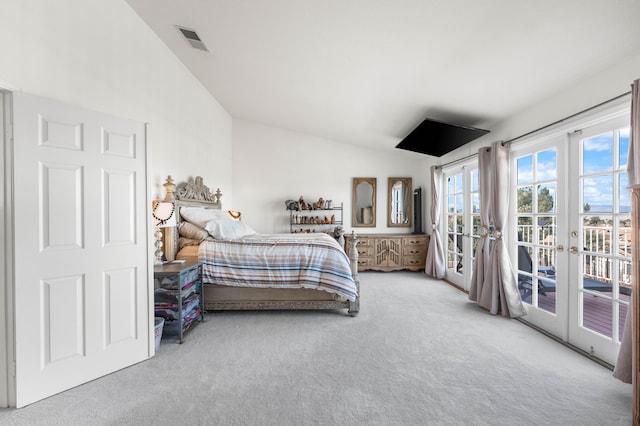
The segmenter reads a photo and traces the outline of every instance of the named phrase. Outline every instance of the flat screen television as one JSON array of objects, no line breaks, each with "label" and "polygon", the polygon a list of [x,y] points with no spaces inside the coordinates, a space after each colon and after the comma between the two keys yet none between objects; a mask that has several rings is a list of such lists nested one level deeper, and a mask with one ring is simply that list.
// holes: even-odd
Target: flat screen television
[{"label": "flat screen television", "polygon": [[396,146],[397,148],[439,157],[460,147],[488,133],[490,131],[471,127],[450,124],[435,120],[429,119],[424,119],[417,127]]}]

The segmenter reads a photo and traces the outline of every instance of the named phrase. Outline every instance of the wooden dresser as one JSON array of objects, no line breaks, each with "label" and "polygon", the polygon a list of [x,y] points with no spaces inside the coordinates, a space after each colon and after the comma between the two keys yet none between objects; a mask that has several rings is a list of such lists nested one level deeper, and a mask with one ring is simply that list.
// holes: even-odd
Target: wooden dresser
[{"label": "wooden dresser", "polygon": [[[356,237],[359,241],[356,247],[359,255],[358,262],[358,271],[372,270],[381,271],[392,271],[406,269],[415,271],[424,270],[429,240],[429,236],[425,234],[357,234]],[[353,237],[350,235],[344,235],[347,241]],[[345,244],[348,255],[349,253],[349,244]]]}]

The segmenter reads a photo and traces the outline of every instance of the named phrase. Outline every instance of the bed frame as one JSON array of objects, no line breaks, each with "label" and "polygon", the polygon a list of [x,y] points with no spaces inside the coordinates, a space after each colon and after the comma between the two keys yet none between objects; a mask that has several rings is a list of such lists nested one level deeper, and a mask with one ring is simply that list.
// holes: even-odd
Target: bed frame
[{"label": "bed frame", "polygon": [[[358,291],[358,296],[354,302],[345,300],[334,294],[325,291],[305,288],[295,289],[265,288],[252,288],[236,287],[206,283],[204,287],[204,307],[205,311],[228,310],[324,310],[347,309],[349,315],[354,316],[359,313],[360,287],[358,275],[358,253],[356,249],[357,239],[353,233],[353,238],[348,239],[350,245],[349,256],[351,273]],[[166,193],[164,201],[173,201],[176,206],[175,213],[178,224],[182,220],[179,213],[181,207],[200,207],[216,209],[222,209],[222,194],[218,188],[214,194],[203,182],[202,177],[191,178],[187,181],[176,186],[169,175],[164,185]],[[174,260],[178,250],[178,234],[177,227],[163,229],[170,231],[165,233],[165,254],[168,260]]]}]

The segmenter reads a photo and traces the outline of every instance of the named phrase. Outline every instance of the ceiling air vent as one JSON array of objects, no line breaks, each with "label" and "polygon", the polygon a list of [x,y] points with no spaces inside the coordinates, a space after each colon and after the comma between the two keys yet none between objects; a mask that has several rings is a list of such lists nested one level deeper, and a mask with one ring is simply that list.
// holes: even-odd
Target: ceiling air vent
[{"label": "ceiling air vent", "polygon": [[177,26],[178,29],[184,37],[189,43],[193,48],[205,51],[208,51],[208,49],[194,30],[183,27]]}]

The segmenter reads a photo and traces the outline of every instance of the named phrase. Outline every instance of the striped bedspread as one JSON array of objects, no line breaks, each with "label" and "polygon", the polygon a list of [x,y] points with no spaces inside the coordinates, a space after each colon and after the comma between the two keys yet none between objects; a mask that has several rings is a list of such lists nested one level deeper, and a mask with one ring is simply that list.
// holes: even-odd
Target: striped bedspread
[{"label": "striped bedspread", "polygon": [[235,240],[226,240],[204,241],[200,244],[198,253],[199,261],[203,263],[203,282],[232,286],[249,287],[300,288],[320,289],[343,297],[354,302],[358,292],[351,274],[349,259],[335,239],[323,233],[311,234],[258,234],[246,236]]}]

